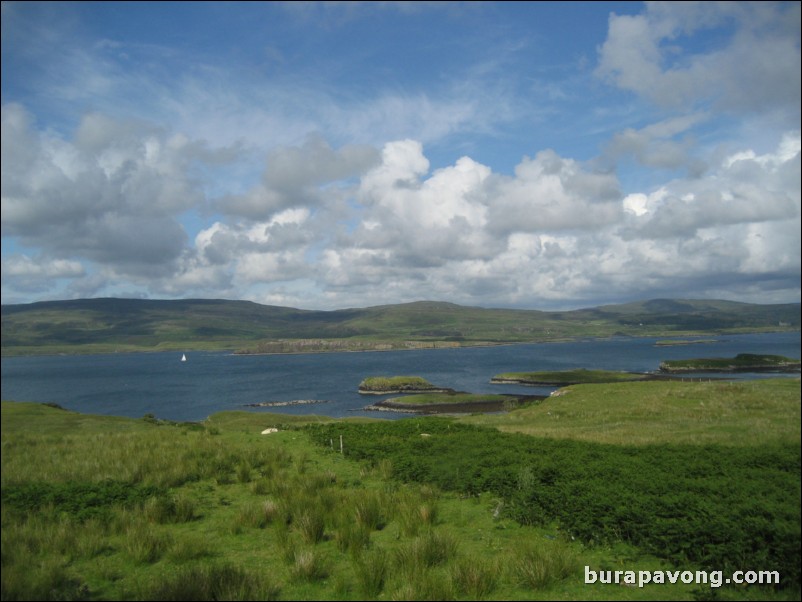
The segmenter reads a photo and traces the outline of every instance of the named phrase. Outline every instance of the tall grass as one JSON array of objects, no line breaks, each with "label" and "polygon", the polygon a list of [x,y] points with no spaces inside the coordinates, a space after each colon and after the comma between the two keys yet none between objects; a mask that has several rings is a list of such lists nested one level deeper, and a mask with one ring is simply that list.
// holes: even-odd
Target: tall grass
[{"label": "tall grass", "polygon": [[382,548],[377,548],[362,555],[354,561],[356,575],[359,591],[366,599],[375,599],[382,593],[388,574],[389,568],[389,562],[387,554]]},{"label": "tall grass", "polygon": [[290,568],[290,575],[293,580],[310,582],[322,580],[329,575],[329,569],[328,564],[322,554],[318,550],[307,548],[299,548],[295,550]]},{"label": "tall grass", "polygon": [[353,510],[354,518],[357,524],[369,530],[379,530],[383,528],[387,521],[385,508],[388,506],[388,502],[380,492],[368,491],[353,501]]},{"label": "tall grass", "polygon": [[473,600],[483,600],[495,590],[500,579],[501,567],[497,558],[487,558],[470,555],[461,558],[451,565],[451,579],[457,592],[461,595]]},{"label": "tall grass", "polygon": [[370,529],[351,520],[350,515],[345,514],[346,518],[340,522],[334,530],[333,537],[340,552],[348,553],[356,557],[360,556],[363,550],[370,546]]},{"label": "tall grass", "polygon": [[[113,481],[173,488],[208,478],[215,478],[222,484],[237,482],[248,482],[262,471],[269,476],[290,461],[286,451],[261,445],[239,445],[232,449],[230,442],[209,434],[207,430],[191,430],[181,427],[149,426],[139,431],[84,434],[59,434],[36,438],[15,434],[4,437],[2,483],[3,487],[29,481],[34,473],[39,481],[51,483]],[[166,428],[177,429],[178,435],[165,433]],[[308,460],[301,459],[299,464],[305,464]]]},{"label": "tall grass", "polygon": [[263,572],[257,573],[227,564],[193,566],[180,569],[175,574],[153,579],[140,586],[139,594],[142,599],[170,601],[186,600],[203,601],[232,600],[277,600],[282,589]]},{"label": "tall grass", "polygon": [[532,544],[519,552],[513,566],[518,579],[525,585],[533,589],[541,589],[567,578],[578,571],[578,558],[575,549],[566,543],[556,540],[548,542],[540,542]]},{"label": "tall grass", "polygon": [[51,556],[41,560],[32,556],[28,559],[30,570],[12,570],[8,571],[4,568],[2,572],[2,584],[0,588],[0,598],[7,601],[28,600],[48,601],[53,600],[91,600],[91,591],[86,583],[72,575],[63,561],[58,557]]},{"label": "tall grass", "polygon": [[407,543],[400,545],[395,551],[396,566],[406,575],[411,577],[420,574],[429,568],[442,565],[455,557],[457,550],[457,542],[451,535],[435,530],[429,530]]},{"label": "tall grass", "polygon": [[416,577],[405,582],[391,592],[389,596],[389,600],[434,601],[448,601],[456,599],[456,593],[449,573],[443,570],[433,570],[420,573]]},{"label": "tall grass", "polygon": [[149,564],[160,560],[167,552],[172,545],[172,537],[148,523],[131,524],[123,540],[124,549],[132,558],[136,564]]},{"label": "tall grass", "polygon": [[403,534],[407,536],[416,536],[422,528],[428,528],[434,526],[437,522],[438,509],[437,500],[438,495],[431,486],[422,486],[416,491],[408,490],[396,496],[396,505],[395,516]]},{"label": "tall grass", "polygon": [[325,532],[325,521],[323,513],[317,508],[309,507],[299,513],[295,522],[296,525],[303,541],[309,544],[316,544],[323,540]]}]

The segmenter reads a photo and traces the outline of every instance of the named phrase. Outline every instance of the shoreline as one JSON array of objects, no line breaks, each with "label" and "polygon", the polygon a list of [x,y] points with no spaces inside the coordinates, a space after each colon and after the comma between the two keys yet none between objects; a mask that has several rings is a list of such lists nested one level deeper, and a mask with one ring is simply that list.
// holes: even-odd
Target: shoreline
[{"label": "shoreline", "polygon": [[434,393],[445,394],[449,394],[456,393],[455,389],[435,387],[435,388],[422,389],[408,388],[401,388],[384,390],[358,389],[358,393],[361,395],[378,395],[401,394],[405,394],[409,395]]},{"label": "shoreline", "polygon": [[486,413],[501,412],[512,408],[508,406],[519,407],[528,403],[539,403],[550,396],[536,395],[526,396],[510,395],[508,399],[497,401],[470,402],[437,404],[405,404],[401,402],[395,402],[388,400],[380,401],[362,408],[363,411],[395,412],[399,413],[432,415]]},{"label": "shoreline", "polygon": [[679,378],[672,378],[671,374],[663,373],[655,373],[625,372],[639,378],[624,379],[618,380],[612,379],[608,381],[540,381],[523,379],[503,378],[490,378],[490,384],[510,384],[526,386],[557,387],[561,387],[584,384],[609,384],[633,382],[640,382],[658,380],[682,380]]},{"label": "shoreline", "polygon": [[275,401],[258,402],[243,404],[243,407],[283,407],[299,405],[308,405],[329,403],[329,400],[322,400],[310,399],[308,400]]}]

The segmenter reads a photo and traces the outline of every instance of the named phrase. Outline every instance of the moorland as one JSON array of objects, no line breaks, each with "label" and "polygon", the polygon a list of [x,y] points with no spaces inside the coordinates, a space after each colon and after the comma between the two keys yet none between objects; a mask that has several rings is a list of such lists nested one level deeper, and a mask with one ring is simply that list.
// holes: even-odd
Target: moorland
[{"label": "moorland", "polygon": [[[218,413],[199,423],[171,423],[149,415],[140,419],[92,416],[34,403],[2,402],[2,599],[7,600],[233,600],[237,599],[334,600],[363,599],[414,600],[597,600],[799,599],[800,590],[800,383],[798,377],[738,382],[649,381],[574,385],[539,403],[500,414],[379,420],[237,412]],[[584,582],[584,566],[594,570],[704,571],[771,570],[781,575],[779,585],[650,584],[643,587]]]}]

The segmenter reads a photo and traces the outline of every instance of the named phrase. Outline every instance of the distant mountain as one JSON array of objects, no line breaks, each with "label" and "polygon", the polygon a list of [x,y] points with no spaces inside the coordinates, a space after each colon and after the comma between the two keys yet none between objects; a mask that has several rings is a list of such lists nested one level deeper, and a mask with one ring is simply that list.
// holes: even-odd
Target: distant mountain
[{"label": "distant mountain", "polygon": [[52,353],[210,349],[246,349],[254,352],[381,349],[415,346],[470,345],[621,335],[630,336],[661,336],[773,330],[800,330],[800,304],[758,305],[726,301],[661,299],[569,311],[490,309],[427,301],[330,311],[316,311],[265,305],[244,301],[201,299],[177,300],[151,300],[100,298],[2,306],[2,354],[7,355]]}]

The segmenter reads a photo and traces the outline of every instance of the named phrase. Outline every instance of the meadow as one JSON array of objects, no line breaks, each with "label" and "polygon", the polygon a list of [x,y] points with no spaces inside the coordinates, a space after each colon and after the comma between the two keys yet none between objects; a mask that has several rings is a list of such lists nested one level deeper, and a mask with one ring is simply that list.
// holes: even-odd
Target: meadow
[{"label": "meadow", "polygon": [[[800,588],[800,380],[791,378],[742,383],[645,382],[571,386],[542,403],[502,414],[392,420],[344,419],[243,412],[217,413],[202,423],[171,423],[150,415],[137,419],[84,415],[41,404],[2,402],[2,600],[52,600],[359,600],[572,600],[798,599]],[[780,585],[712,587],[681,583],[640,587],[583,583],[584,566],[597,570],[779,570]]]}]

